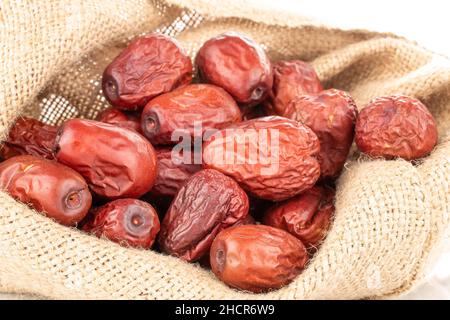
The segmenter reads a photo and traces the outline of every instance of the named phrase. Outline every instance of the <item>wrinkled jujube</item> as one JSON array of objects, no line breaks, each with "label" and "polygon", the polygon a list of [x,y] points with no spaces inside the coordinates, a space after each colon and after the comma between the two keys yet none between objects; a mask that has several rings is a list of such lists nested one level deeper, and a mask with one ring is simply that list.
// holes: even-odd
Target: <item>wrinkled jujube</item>
[{"label": "wrinkled jujube", "polygon": [[29,205],[33,208],[44,213],[49,217],[64,225],[72,226],[81,221],[87,214],[92,202],[92,198],[86,182],[81,175],[70,168],[56,162],[42,158],[29,155],[25,155],[10,158],[0,164],[0,190],[5,191],[18,200]]},{"label": "wrinkled jujube", "polygon": [[98,121],[111,124],[116,125],[120,127],[128,129],[133,130],[141,134],[142,134],[141,125],[140,115],[136,112],[130,112],[122,111],[115,108],[111,107],[106,109],[99,113],[96,119]]},{"label": "wrinkled jujube", "polygon": [[42,157],[48,159],[54,159],[53,150],[52,150],[57,132],[58,126],[48,125],[38,120],[32,118],[20,117],[11,128],[6,139],[0,147],[0,156],[4,159],[8,159],[15,156],[22,155],[32,155]]},{"label": "wrinkled jujube", "polygon": [[354,130],[357,114],[357,109],[354,101],[348,93],[340,90],[332,89],[321,92],[316,95],[303,95],[296,98],[288,105],[283,116],[302,122],[313,130],[320,140],[320,147],[319,160],[321,167],[321,174],[322,178],[336,178],[342,170],[353,142]]},{"label": "wrinkled jujube", "polygon": [[[171,147],[167,147],[165,148],[157,148],[156,153],[158,165],[156,180],[151,192],[153,195],[168,196],[175,196],[178,191],[187,180],[195,173],[202,169],[202,164],[194,164],[194,157],[190,156],[186,164],[182,152],[173,151]],[[201,154],[200,159],[201,161]]]},{"label": "wrinkled jujube", "polygon": [[313,186],[320,176],[320,167],[317,157],[320,150],[320,145],[317,136],[311,129],[296,121],[280,117],[266,117],[242,122],[220,131],[203,144],[203,167],[215,169],[235,179],[240,185],[254,196],[269,200],[278,201],[288,199]]},{"label": "wrinkled jujube", "polygon": [[65,122],[61,127],[55,142],[55,155],[57,160],[79,172],[87,181],[92,191],[100,197],[112,199],[121,197],[138,198],[150,190],[154,183],[156,176],[157,165],[155,152],[151,144],[144,137],[137,133],[117,126],[90,120],[72,119]]},{"label": "wrinkled jujube", "polygon": [[[256,222],[254,218],[249,214],[244,219],[240,220],[237,221],[236,224],[233,225],[233,227],[243,225],[252,225],[256,224]],[[211,268],[210,262],[210,258],[209,251],[198,260],[199,264],[203,267],[209,269]]]},{"label": "wrinkled jujube", "polygon": [[196,261],[207,253],[214,238],[220,231],[236,224],[247,217],[249,206],[247,195],[234,180],[215,170],[202,170],[193,175],[179,191],[173,201],[162,223],[159,238],[159,243],[162,251],[182,258],[187,261]]},{"label": "wrinkled jujube", "polygon": [[[142,129],[146,137],[154,144],[175,144],[179,140],[173,140],[172,135],[176,129],[180,135],[185,133],[190,137],[194,137],[194,133],[201,137],[206,130],[214,128],[220,129],[234,123],[241,121],[241,113],[236,103],[233,99],[226,91],[219,87],[213,85],[203,84],[192,84],[162,95],[150,101],[145,107],[141,117],[142,125]],[[201,126],[199,132],[195,132],[195,125]]]},{"label": "wrinkled jujube", "polygon": [[270,92],[273,82],[273,75],[270,61],[263,49],[257,43],[245,36],[234,32],[229,32],[215,37],[205,42],[199,51],[196,57],[196,63],[199,73],[200,78],[207,82],[221,87],[231,94],[236,101],[243,105],[255,105],[264,100]]},{"label": "wrinkled jujube", "polygon": [[396,95],[387,97],[379,97],[370,102],[369,105],[362,109],[358,117],[356,124],[355,140],[359,150],[369,155],[376,157],[381,156],[389,159],[399,157],[409,160],[420,158],[430,153],[437,143],[438,134],[435,120],[425,105],[418,100],[413,98],[401,95]]},{"label": "wrinkled jujube", "polygon": [[219,233],[213,242],[210,252],[210,262],[212,270],[219,279],[232,287],[257,293],[280,288],[293,280],[304,268],[308,260],[307,251],[301,241],[283,230],[263,225],[244,225],[226,229]]},{"label": "wrinkled jujube", "polygon": [[103,74],[102,83],[103,92],[108,101],[115,107],[128,110],[135,110],[144,107],[147,102],[154,97],[163,93],[168,92],[180,86],[188,84],[192,79],[192,62],[185,52],[176,41],[176,40],[168,36],[156,33],[140,37],[131,42],[125,50],[108,65]]},{"label": "wrinkled jujube", "polygon": [[160,229],[160,224],[157,212],[150,204],[136,199],[119,199],[110,202],[92,211],[92,219],[81,228],[85,231],[94,234],[98,237],[105,237],[112,241],[134,247],[149,248],[153,245],[155,239]]},{"label": "wrinkled jujube", "polygon": [[291,61],[279,61],[273,64],[273,70],[274,78],[273,87],[265,106],[268,114],[275,114],[283,116],[287,106],[293,99],[302,95],[316,94],[322,91],[323,88],[315,71],[308,63],[300,60],[293,60]]},{"label": "wrinkled jujube", "polygon": [[334,191],[330,188],[318,186],[312,188],[293,198],[273,206],[267,210],[263,218],[263,223],[267,225],[287,231],[299,239],[310,251],[314,251],[318,248],[319,244],[325,237],[330,225],[332,216],[334,212]]}]

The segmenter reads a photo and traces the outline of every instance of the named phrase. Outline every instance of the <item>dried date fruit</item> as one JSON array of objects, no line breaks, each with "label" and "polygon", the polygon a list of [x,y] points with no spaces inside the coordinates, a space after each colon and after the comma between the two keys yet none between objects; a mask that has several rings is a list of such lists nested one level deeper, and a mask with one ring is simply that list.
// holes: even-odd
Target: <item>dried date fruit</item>
[{"label": "dried date fruit", "polygon": [[4,159],[8,159],[15,156],[22,155],[32,155],[42,157],[48,159],[55,159],[52,150],[58,128],[52,125],[48,125],[38,120],[32,118],[20,117],[11,128],[7,137],[0,149],[0,156]]},{"label": "dried date fruit", "polygon": [[296,121],[280,117],[265,117],[243,122],[222,130],[210,137],[203,145],[203,167],[215,169],[233,178],[246,190],[254,196],[268,200],[279,201],[290,198],[312,187],[320,177],[320,167],[317,157],[320,150],[320,145],[317,136],[311,129]]},{"label": "dried date fruit", "polygon": [[288,106],[285,111],[284,116],[302,122],[313,130],[319,138],[321,150],[318,157],[321,167],[321,177],[324,179],[334,179],[339,175],[343,168],[353,141],[355,124],[357,115],[357,109],[354,101],[350,95],[346,92],[334,89],[330,89],[322,92],[316,95],[305,95],[295,98]]},{"label": "dried date fruit", "polygon": [[205,42],[199,51],[196,57],[196,63],[200,78],[204,81],[221,87],[231,94],[236,101],[240,104],[253,106],[264,100],[270,92],[273,82],[273,75],[270,61],[262,47],[247,37],[238,33],[230,32],[215,37]]},{"label": "dried date fruit", "polygon": [[201,125],[199,132],[195,135],[201,136],[207,130],[214,128],[222,128],[234,123],[241,121],[241,113],[236,103],[233,99],[226,91],[219,87],[213,85],[203,84],[192,84],[162,95],[150,101],[145,107],[142,114],[142,129],[146,137],[154,144],[175,144],[179,141],[173,139],[172,135],[177,129],[180,134],[186,132],[193,138],[195,133],[195,125]]},{"label": "dried date fruit", "polygon": [[150,190],[155,182],[157,166],[155,151],[152,146],[144,137],[137,133],[117,126],[90,120],[72,119],[65,122],[61,127],[55,142],[55,156],[58,161],[72,168],[78,172],[85,178],[93,192],[100,197],[109,199],[122,198],[138,198]]},{"label": "dried date fruit", "polygon": [[266,106],[270,110],[269,114],[275,114],[283,116],[288,104],[295,98],[304,95],[317,94],[324,90],[315,71],[308,63],[298,60],[293,60],[291,61],[281,61],[274,63],[273,68],[274,80],[273,87]]},{"label": "dried date fruit", "polygon": [[263,225],[245,225],[226,229],[219,233],[213,242],[210,252],[210,261],[212,270],[217,277],[229,286],[243,290],[259,293],[274,289],[278,289],[290,283],[304,268],[308,260],[308,254],[301,241],[283,230]]},{"label": "dried date fruit", "polygon": [[92,202],[92,198],[87,185],[83,177],[73,170],[59,163],[38,157],[27,155],[22,155],[8,159],[0,164],[0,189],[8,193],[14,198],[29,205],[36,210],[44,213],[49,217],[54,219],[61,224],[71,226],[76,224],[82,220],[87,214]]},{"label": "dried date fruit", "polygon": [[[237,221],[236,224],[233,225],[233,227],[243,225],[252,225],[256,224],[256,222],[254,218],[249,214],[244,219],[240,220]],[[201,257],[198,261],[201,266],[205,268],[210,269],[211,268],[210,261],[210,256],[208,251],[206,254]]]},{"label": "dried date fruit", "polygon": [[162,251],[179,257],[187,261],[196,261],[207,253],[214,238],[220,231],[236,224],[247,217],[249,206],[247,195],[234,180],[214,170],[202,170],[193,175],[178,192],[163,220],[159,237],[159,243]]},{"label": "dried date fruit", "polygon": [[140,37],[131,42],[125,50],[108,65],[103,74],[102,83],[103,92],[108,101],[114,106],[121,109],[130,110],[136,110],[142,108],[151,99],[163,93],[171,91],[180,86],[190,83],[192,79],[192,62],[185,52],[173,38],[160,34],[155,33],[146,36]]},{"label": "dried date fruit", "polygon": [[273,206],[267,210],[263,218],[263,223],[267,225],[287,231],[296,237],[311,251],[315,251],[318,247],[320,243],[325,237],[331,223],[331,219],[334,212],[334,191],[329,188],[319,186],[314,187],[295,197]]},{"label": "dried date fruit", "polygon": [[374,157],[384,157],[388,159],[399,157],[409,160],[420,158],[429,154],[435,146],[438,138],[438,134],[435,120],[425,105],[418,100],[410,97],[399,95],[385,97],[379,97],[370,102],[360,113],[357,120],[356,125],[355,141],[360,151]]},{"label": "dried date fruit", "polygon": [[187,180],[195,173],[201,170],[202,168],[201,164],[194,164],[193,156],[189,157],[188,163],[184,163],[183,153],[174,151],[169,147],[164,148],[157,148],[156,153],[158,166],[156,180],[151,192],[152,194],[162,196],[175,196],[178,191]]},{"label": "dried date fruit", "polygon": [[96,209],[92,214],[92,219],[83,226],[82,230],[92,233],[98,237],[104,237],[120,244],[125,244],[132,247],[138,247],[147,249],[151,248],[160,229],[159,219],[156,211],[150,204],[136,199],[119,199],[108,203]]},{"label": "dried date fruit", "polygon": [[111,107],[106,109],[99,113],[96,119],[98,121],[111,124],[116,125],[120,127],[128,129],[133,130],[141,134],[142,134],[141,125],[140,115],[135,112],[130,112],[122,111],[115,108]]}]

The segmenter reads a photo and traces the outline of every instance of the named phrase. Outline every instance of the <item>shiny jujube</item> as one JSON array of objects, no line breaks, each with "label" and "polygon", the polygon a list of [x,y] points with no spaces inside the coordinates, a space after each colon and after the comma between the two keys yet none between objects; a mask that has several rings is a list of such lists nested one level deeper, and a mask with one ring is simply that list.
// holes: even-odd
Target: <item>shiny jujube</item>
[{"label": "shiny jujube", "polygon": [[333,179],[338,177],[344,166],[349,153],[350,148],[353,142],[355,125],[357,114],[356,104],[350,95],[346,92],[334,89],[330,89],[322,92],[316,95],[303,95],[296,98],[288,105],[284,111],[284,116],[298,121],[303,123],[312,129],[316,134],[320,141],[320,152],[318,157],[321,167],[321,177],[324,179]]},{"label": "shiny jujube", "polygon": [[293,99],[303,95],[316,94],[322,91],[323,88],[317,75],[312,66],[305,62],[300,60],[293,60],[289,61],[278,61],[273,64],[274,83],[270,94],[264,105],[268,114],[274,114],[283,116],[286,109],[289,104]]},{"label": "shiny jujube", "polygon": [[104,237],[112,241],[134,247],[138,247],[147,249],[152,246],[160,229],[160,224],[157,212],[150,204],[136,199],[119,199],[110,202],[96,209],[92,213],[92,218],[83,226],[82,230],[94,234],[98,237]]},{"label": "shiny jujube", "polygon": [[[166,196],[173,197],[187,180],[195,173],[202,169],[202,165],[193,163],[195,160],[194,153],[193,151],[186,164],[182,152],[176,152],[170,147],[166,147],[164,148],[157,148],[156,151],[158,166],[155,184],[150,192],[154,195],[161,196]],[[201,161],[201,153],[199,157]]]},{"label": "shiny jujube", "polygon": [[29,205],[36,210],[42,212],[47,216],[54,219],[61,224],[69,226],[75,225],[85,217],[89,210],[92,202],[92,198],[86,182],[81,175],[70,168],[56,162],[33,156],[26,155],[11,158],[1,163],[0,164],[0,190],[7,192],[14,198],[24,203]]},{"label": "shiny jujube", "polygon": [[138,112],[130,112],[122,111],[116,108],[110,107],[100,112],[96,118],[96,120],[102,122],[111,124],[116,125],[120,127],[128,129],[133,130],[141,134],[142,134],[141,123],[140,116]]},{"label": "shiny jujube", "polygon": [[393,95],[395,96],[379,97],[374,99],[367,106],[361,110],[356,123],[355,141],[360,151],[374,157],[384,157],[388,159],[399,157],[408,160],[414,160],[428,155],[433,149],[437,143],[438,133],[435,120],[425,105],[417,99],[401,95]]},{"label": "shiny jujube", "polygon": [[142,136],[136,132],[113,125],[90,120],[72,119],[67,121],[62,125],[55,144],[55,155],[57,160],[79,172],[87,181],[92,191],[100,197],[112,199],[125,197],[138,198],[150,190],[155,182],[157,165],[155,152],[151,144]]},{"label": "shiny jujube", "polygon": [[[159,96],[148,103],[145,107],[141,117],[142,125],[142,129],[146,137],[154,144],[175,144],[179,141],[172,136],[174,133],[193,138],[196,132],[198,138],[202,138],[202,134],[209,129],[219,129],[240,121],[242,117],[239,109],[236,103],[233,99],[226,91],[219,87],[213,85],[203,84],[192,84]],[[195,133],[195,125],[199,127]]]},{"label": "shiny jujube", "polygon": [[306,126],[296,121],[280,117],[266,117],[242,122],[220,131],[203,144],[203,167],[215,169],[233,178],[246,190],[254,196],[269,200],[278,201],[288,199],[313,186],[320,176],[320,167],[317,156],[320,150],[319,140],[314,132]]},{"label": "shiny jujube", "polygon": [[149,101],[154,97],[163,93],[168,92],[180,86],[190,83],[192,79],[192,63],[190,59],[175,39],[162,34],[156,33],[140,37],[131,42],[125,50],[108,65],[103,74],[102,83],[103,92],[108,101],[115,107],[126,110],[134,110],[141,109]]},{"label": "shiny jujube", "polygon": [[331,188],[319,186],[312,188],[293,198],[280,203],[273,206],[267,210],[263,218],[262,222],[267,225],[284,230],[295,236],[311,251],[316,251],[320,243],[325,237],[330,226],[333,213],[334,213],[334,192]]},{"label": "shiny jujube", "polygon": [[229,286],[243,290],[259,293],[274,289],[278,289],[290,283],[304,269],[308,259],[307,251],[301,241],[283,230],[263,225],[243,225],[226,229],[219,233],[213,242],[210,252],[210,259],[211,269],[218,278]]},{"label": "shiny jujube", "polygon": [[239,104],[254,106],[265,99],[271,90],[273,83],[273,75],[270,61],[262,47],[246,36],[235,32],[228,32],[212,38],[205,42],[198,52],[195,60],[200,78],[204,81],[221,87],[227,91]]},{"label": "shiny jujube", "polygon": [[210,246],[216,235],[222,230],[232,226],[247,218],[249,207],[248,197],[235,181],[215,170],[202,170],[193,175],[179,191],[173,201],[162,223],[159,238],[160,247],[162,251],[179,257],[187,261],[196,261],[209,251]]}]

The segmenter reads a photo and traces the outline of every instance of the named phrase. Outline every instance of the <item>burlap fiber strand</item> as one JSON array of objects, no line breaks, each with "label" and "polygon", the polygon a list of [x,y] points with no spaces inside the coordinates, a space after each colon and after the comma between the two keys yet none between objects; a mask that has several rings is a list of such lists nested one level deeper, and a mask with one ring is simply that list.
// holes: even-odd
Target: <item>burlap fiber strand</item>
[{"label": "burlap fiber strand", "polygon": [[428,106],[438,121],[440,137],[438,148],[421,163],[414,165],[404,161],[369,160],[353,153],[338,184],[335,221],[325,242],[306,270],[290,285],[278,291],[257,295],[234,291],[214,278],[213,274],[195,265],[153,252],[125,248],[59,225],[14,200],[4,193],[0,193],[0,291],[35,294],[50,298],[163,299],[311,299],[378,298],[397,295],[408,290],[421,279],[428,263],[446,237],[449,224],[450,138],[450,62],[445,58],[426,51],[413,43],[395,36],[359,30],[339,30],[284,13],[260,11],[254,8],[229,4],[224,0],[207,5],[200,1],[88,0],[22,1],[2,0],[0,6],[0,138],[4,138],[10,126],[19,115],[31,115],[49,123],[60,123],[67,118],[80,117],[92,118],[107,105],[101,94],[100,83],[102,70],[130,39],[139,34],[157,31],[176,36],[192,56],[206,39],[221,32],[233,30],[245,33],[264,45],[273,60],[298,58],[312,62],[325,86],[348,90],[355,98],[360,108],[372,98],[379,95],[401,93],[417,97]]}]

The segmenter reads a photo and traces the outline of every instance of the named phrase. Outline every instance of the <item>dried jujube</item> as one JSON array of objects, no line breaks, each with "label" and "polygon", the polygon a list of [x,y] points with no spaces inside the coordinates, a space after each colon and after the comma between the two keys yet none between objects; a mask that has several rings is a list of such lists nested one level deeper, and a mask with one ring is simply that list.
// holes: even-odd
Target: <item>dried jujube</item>
[{"label": "dried jujube", "polygon": [[401,95],[393,95],[395,96],[380,97],[373,100],[366,107],[361,110],[356,123],[355,141],[360,151],[374,157],[384,157],[388,159],[399,157],[409,160],[417,159],[428,155],[433,149],[437,143],[438,135],[436,123],[432,115],[424,104],[415,98]]},{"label": "dried jujube", "polygon": [[115,125],[128,129],[133,130],[137,132],[142,134],[141,125],[140,115],[136,112],[132,112],[122,111],[116,108],[111,107],[106,109],[99,113],[96,119],[98,121]]},{"label": "dried jujube", "polygon": [[[145,107],[142,114],[142,129],[146,137],[154,144],[176,144],[180,135],[187,134],[188,138],[197,136],[201,138],[203,133],[209,129],[219,129],[234,123],[241,121],[241,113],[236,103],[230,95],[221,88],[213,85],[203,84],[192,84],[159,96],[148,103]],[[177,136],[173,138],[174,131],[177,131]],[[196,133],[196,124],[198,127]]]},{"label": "dried jujube", "polygon": [[110,202],[96,209],[92,213],[92,217],[89,222],[84,225],[81,229],[87,232],[92,233],[98,237],[104,237],[112,241],[134,247],[147,248],[151,248],[160,229],[160,224],[157,212],[150,204],[136,199],[119,199]]},{"label": "dried jujube", "polygon": [[[157,148],[156,153],[158,165],[156,180],[151,192],[153,195],[173,197],[187,180],[195,173],[202,169],[202,165],[194,163],[195,159],[193,150],[191,156],[188,157],[186,163],[182,152],[174,150],[170,147],[166,147],[164,148]],[[201,159],[201,154],[199,158]]]},{"label": "dried jujube", "polygon": [[159,243],[162,251],[179,257],[187,261],[196,261],[209,251],[210,246],[216,235],[222,230],[232,226],[247,218],[249,206],[247,195],[234,180],[215,170],[202,170],[193,175],[179,191],[173,201],[163,220],[159,237]]},{"label": "dried jujube", "polygon": [[100,197],[109,199],[122,198],[138,198],[150,190],[155,182],[157,167],[156,154],[151,144],[141,135],[133,131],[109,124],[90,120],[72,119],[65,122],[61,127],[55,142],[55,155],[57,160],[79,172],[87,181],[92,191]]},{"label": "dried jujube", "polygon": [[328,231],[334,211],[334,191],[327,187],[318,186],[312,188],[293,198],[280,203],[273,206],[267,210],[263,218],[262,222],[267,225],[284,230],[295,236],[311,251],[315,251],[318,247],[320,243],[325,237]]},{"label": "dried jujube", "polygon": [[[237,221],[236,224],[233,225],[233,227],[243,225],[252,225],[256,224],[256,222],[254,218],[249,214],[244,219],[240,220]],[[208,251],[206,254],[201,257],[198,261],[201,266],[205,268],[210,269],[211,268],[210,261],[210,256]]]},{"label": "dried jujube", "polygon": [[308,260],[308,254],[302,242],[287,232],[283,230],[263,225],[243,225],[226,229],[219,233],[213,242],[210,252],[210,259],[211,269],[218,278],[230,286],[239,289],[258,293],[280,288],[289,283],[303,270]]},{"label": "dried jujube", "polygon": [[292,60],[290,61],[279,61],[273,64],[274,81],[272,90],[266,103],[265,102],[266,111],[270,114],[275,114],[283,116],[287,106],[295,98],[304,95],[317,94],[323,90],[323,88],[315,71],[312,66],[305,62],[300,60]]},{"label": "dried jujube", "polygon": [[255,105],[264,100],[270,92],[273,82],[273,75],[270,61],[262,47],[246,36],[235,32],[228,32],[212,38],[205,42],[198,52],[195,60],[198,70],[200,78],[204,81],[221,87],[231,94],[236,101],[242,105]]},{"label": "dried jujube", "polygon": [[284,111],[284,116],[299,121],[311,128],[316,134],[320,141],[320,152],[318,157],[321,168],[321,177],[324,179],[334,179],[339,175],[343,168],[353,141],[355,124],[357,115],[357,110],[355,102],[348,93],[340,90],[330,89],[315,95],[305,95],[299,96],[291,101]]},{"label": "dried jujube", "polygon": [[220,131],[203,144],[203,167],[217,170],[233,178],[246,190],[254,196],[268,200],[279,201],[290,198],[312,187],[320,177],[320,165],[317,157],[320,150],[319,140],[314,132],[306,126],[296,121],[280,117],[266,117],[242,122]]},{"label": "dried jujube", "polygon": [[163,93],[168,92],[180,86],[188,84],[192,79],[192,63],[190,59],[174,38],[161,34],[156,33],[140,37],[131,42],[127,48],[107,66],[103,74],[102,83],[103,92],[108,101],[114,106],[121,109],[130,110],[136,110],[145,106],[145,104],[153,98]]},{"label": "dried jujube", "polygon": [[58,126],[48,125],[36,119],[25,117],[20,117],[12,126],[6,139],[0,147],[0,157],[4,159],[8,159],[15,156],[22,155],[32,155],[42,157],[48,159],[54,159],[53,150],[54,141],[57,133]]},{"label": "dried jujube", "polygon": [[86,182],[81,175],[70,168],[56,162],[38,157],[26,155],[11,158],[1,163],[0,164],[0,190],[7,192],[14,198],[29,205],[36,210],[42,212],[49,217],[54,219],[61,224],[71,226],[75,225],[85,217],[89,210],[92,202],[92,198]]}]

